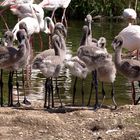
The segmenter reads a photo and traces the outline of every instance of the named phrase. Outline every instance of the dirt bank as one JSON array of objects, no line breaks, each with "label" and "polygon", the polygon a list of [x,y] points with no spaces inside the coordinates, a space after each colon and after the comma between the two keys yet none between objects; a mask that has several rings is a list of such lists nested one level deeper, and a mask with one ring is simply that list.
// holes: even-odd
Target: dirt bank
[{"label": "dirt bank", "polygon": [[109,109],[100,109],[95,112],[90,108],[72,107],[58,108],[47,110],[42,109],[42,104],[34,103],[29,107],[14,108],[2,107],[0,109],[0,140],[58,140],[95,140],[99,139],[108,140],[140,140],[140,105],[134,106],[130,105],[120,106],[117,110],[113,111]]}]

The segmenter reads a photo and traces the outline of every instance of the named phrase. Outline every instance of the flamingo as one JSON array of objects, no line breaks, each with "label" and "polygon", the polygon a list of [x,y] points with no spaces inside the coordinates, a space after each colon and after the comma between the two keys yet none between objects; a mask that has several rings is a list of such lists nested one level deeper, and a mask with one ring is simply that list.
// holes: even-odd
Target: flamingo
[{"label": "flamingo", "polygon": [[133,51],[139,49],[140,47],[139,48],[140,44],[139,46],[140,40],[139,42],[140,36],[140,26],[138,25],[134,25],[133,26],[132,21],[136,19],[137,15],[136,11],[134,9],[128,8],[126,9],[124,9],[123,14],[123,15],[128,21],[130,26],[125,27],[123,30],[118,33],[118,37],[119,35],[123,40],[122,48],[125,48],[129,50],[129,51]]},{"label": "flamingo", "polygon": [[98,40],[92,37],[92,25],[91,27],[92,21],[93,23],[92,17],[89,13],[87,16],[86,14],[85,23],[88,27],[89,29],[89,33],[87,37],[87,43],[93,44],[93,45],[97,43],[98,41]]},{"label": "flamingo", "polygon": [[20,20],[26,17],[36,17],[36,15],[41,16],[39,17],[43,19],[44,17],[44,11],[43,10],[39,5],[35,4],[24,3],[22,4],[14,4],[10,6],[10,9],[14,15],[17,15]]},{"label": "flamingo", "polygon": [[[85,22],[89,29],[89,32],[86,38],[88,39],[86,39],[87,41],[86,40],[87,45],[92,46],[97,46],[97,44],[98,40],[92,37],[92,28],[91,23],[93,22],[92,17],[90,14],[88,14],[85,19]],[[93,88],[94,85],[95,87],[95,93],[96,91],[95,95],[96,101],[95,106],[95,110],[98,104],[98,84],[97,77],[97,73],[96,68],[93,72],[92,70],[92,79],[93,77],[91,84],[90,95],[89,100],[87,105],[90,105],[90,100]]]},{"label": "flamingo", "polygon": [[[12,47],[13,45],[13,33],[10,31],[6,31],[8,32],[5,32],[2,39],[1,40],[1,46],[0,47]],[[0,91],[1,103],[0,101],[1,105],[2,107],[3,105],[3,81],[2,77],[3,73],[3,69],[1,69],[0,82]]]},{"label": "flamingo", "polygon": [[134,81],[140,81],[140,62],[138,60],[130,59],[122,59],[121,56],[123,45],[123,38],[119,36],[116,36],[112,43],[112,45],[115,51],[115,64],[118,71],[126,78],[131,82],[132,86],[132,104],[136,105],[136,103],[137,105],[140,99],[140,96],[137,101],[136,99]]},{"label": "flamingo", "polygon": [[[41,31],[47,34],[48,34],[52,33],[54,28],[54,24],[50,17],[45,17],[44,20],[37,16],[38,19],[30,17],[23,18],[23,19],[18,22],[15,26],[12,31],[14,34],[14,39],[16,39],[16,33],[19,29],[19,25],[24,24],[26,24],[27,28],[27,32],[29,37],[32,37],[30,36],[34,33],[39,33]],[[42,47],[42,44],[41,45]]]},{"label": "flamingo", "polygon": [[9,6],[15,4],[20,4],[27,3],[31,3],[31,4],[35,1],[33,0],[4,0],[0,5],[3,6]]},{"label": "flamingo", "polygon": [[[47,79],[46,78],[45,89],[46,89],[45,98],[44,107],[47,107],[46,104],[47,93],[48,91],[48,109],[50,106],[50,92],[52,92],[52,108],[54,105],[53,96],[53,92],[52,77],[58,78],[61,67],[63,61],[64,61],[66,53],[66,47],[65,40],[63,35],[66,35],[66,30],[63,24],[61,23],[56,23],[54,30],[54,32],[52,36],[52,48],[54,49],[49,49],[42,52],[35,57],[33,61],[33,66],[32,64],[33,69],[40,69],[40,70]],[[57,84],[57,79],[56,81],[56,88],[61,105],[62,107],[62,104],[58,89]]]},{"label": "flamingo", "polygon": [[79,58],[83,61],[84,61],[87,67],[90,71],[93,71],[95,84],[96,96],[96,102],[94,106],[95,109],[97,109],[98,105],[98,97],[97,84],[97,80],[96,78],[98,77],[94,76],[98,74],[97,73],[96,69],[97,69],[102,66],[107,65],[105,64],[109,63],[107,62],[112,60],[112,56],[106,52],[102,49],[97,46],[97,44],[93,45],[87,44],[88,45],[84,45],[79,48],[77,52]]},{"label": "flamingo", "polygon": [[[120,36],[123,40],[123,42],[122,47],[125,48],[131,52],[136,51],[134,50],[139,50],[140,46],[140,26],[138,25],[131,25],[126,27],[121,31],[119,32],[117,36]],[[138,58],[138,53],[137,55],[137,60]]]},{"label": "flamingo", "polygon": [[[60,51],[63,51],[63,55],[61,55],[62,59],[65,59],[66,47],[65,39],[67,35],[67,31],[63,24],[59,22],[55,24],[54,30],[53,34],[58,34],[60,36],[61,42],[61,48],[62,50]],[[42,52],[38,54],[34,57],[33,63],[36,64],[36,66],[36,68],[40,67],[38,66],[37,66],[38,64],[39,65],[38,60],[38,59],[42,58],[40,59],[44,59],[50,55],[53,56],[51,55],[55,55],[55,52],[53,48],[52,48],[45,50]]]},{"label": "flamingo", "polygon": [[[15,48],[12,46],[11,45],[6,47],[1,47],[0,50],[0,68],[10,71],[9,76],[8,87],[9,85],[9,95],[8,106],[13,106],[12,88],[13,86],[12,82],[14,71],[16,71],[21,68],[24,68],[28,63],[29,59],[30,47],[26,32],[23,30],[19,30],[17,33],[17,38],[19,42],[18,48]],[[18,89],[17,87],[17,91],[18,93]],[[19,104],[19,99],[18,102]],[[18,88],[18,85],[17,86]]]},{"label": "flamingo", "polygon": [[41,7],[51,11],[53,11],[51,17],[53,19],[55,12],[58,8],[63,8],[63,14],[61,20],[62,23],[65,22],[67,28],[68,25],[67,24],[66,15],[65,15],[67,7],[68,7],[71,1],[72,0],[44,0],[40,3],[39,4]]},{"label": "flamingo", "polygon": [[30,4],[34,2],[34,0],[4,0],[4,1],[0,3],[0,6],[5,7],[6,7],[6,8],[0,11],[0,16],[1,16],[4,23],[8,31],[9,29],[9,28],[2,14],[4,13],[2,12],[4,12],[8,9],[9,9],[10,6],[13,5],[19,4],[30,3]]},{"label": "flamingo", "polygon": [[[113,60],[109,59],[111,60],[109,61],[104,65],[98,68],[97,71],[97,77],[102,83],[102,91],[103,97],[102,102],[100,107],[101,107],[104,101],[105,97],[104,83],[111,83],[112,88],[111,92],[111,96],[113,103],[115,107],[114,109],[118,108],[117,107],[117,106],[114,96],[114,91],[115,93],[114,88],[114,84],[116,77],[116,68],[114,63]],[[102,37],[100,37],[98,43],[97,42],[98,47],[102,48],[107,54],[108,52],[106,48],[106,38]]]},{"label": "flamingo", "polygon": [[137,16],[137,14],[135,10],[131,8],[127,8],[125,9],[124,9],[123,13],[123,17],[128,21],[129,25],[132,25],[135,20],[136,20]]},{"label": "flamingo", "polygon": [[[123,17],[127,20],[128,24],[128,26],[133,25],[136,20],[137,16],[137,14],[135,10],[131,8],[127,8],[125,9],[124,9],[123,13]],[[139,50],[137,49],[138,50],[133,50],[131,53],[131,50],[129,55],[133,56],[137,55],[136,56],[138,60],[139,52]]]},{"label": "flamingo", "polygon": [[[73,76],[75,76],[75,80],[73,88],[73,100],[72,102],[74,106],[75,98],[76,88],[77,78],[83,79],[82,80],[81,88],[82,100],[82,105],[84,105],[84,97],[83,82],[84,80],[87,76],[88,72],[89,72],[87,67],[86,66],[86,65],[81,59],[80,60],[78,56],[76,56],[72,57],[70,60],[66,60],[65,63],[65,67],[67,67],[70,71]],[[83,34],[80,42],[79,48],[83,45],[85,45],[87,40],[87,34],[89,33],[89,29],[88,26],[84,25],[82,30]]]}]

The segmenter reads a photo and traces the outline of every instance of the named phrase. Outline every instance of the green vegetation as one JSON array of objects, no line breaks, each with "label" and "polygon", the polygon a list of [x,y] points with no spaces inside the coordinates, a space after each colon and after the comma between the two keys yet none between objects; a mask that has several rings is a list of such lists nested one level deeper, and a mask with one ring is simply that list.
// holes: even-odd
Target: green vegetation
[{"label": "green vegetation", "polygon": [[121,15],[124,8],[126,8],[130,7],[137,10],[137,14],[138,13],[140,12],[140,0],[72,0],[68,8],[67,12],[69,17],[71,18],[82,19],[87,14],[92,12],[92,15],[95,16],[99,15],[104,16],[112,17],[115,16],[119,16]]}]

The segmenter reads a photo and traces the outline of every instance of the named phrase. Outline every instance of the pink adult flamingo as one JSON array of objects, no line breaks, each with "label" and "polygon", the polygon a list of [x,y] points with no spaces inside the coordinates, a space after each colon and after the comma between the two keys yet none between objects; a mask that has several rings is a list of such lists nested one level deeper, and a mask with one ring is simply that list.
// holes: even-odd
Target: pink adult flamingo
[{"label": "pink adult flamingo", "polygon": [[137,18],[137,14],[135,10],[131,8],[127,8],[125,9],[124,9],[123,13],[123,17],[128,21],[129,25],[133,24],[133,23],[136,19]]},{"label": "pink adult flamingo", "polygon": [[35,1],[33,0],[4,0],[1,4],[1,6],[9,6],[14,4],[18,4],[29,3],[33,3]]},{"label": "pink adult flamingo", "polygon": [[10,10],[11,10],[13,14],[18,16],[18,18],[22,19],[26,17],[35,17],[36,13],[39,17],[43,19],[44,17],[44,12],[42,8],[38,5],[36,4],[32,4],[27,3],[23,4],[15,4],[10,6]]},{"label": "pink adult flamingo", "polygon": [[54,18],[55,11],[59,8],[63,8],[63,14],[61,20],[62,23],[65,22],[67,28],[67,21],[65,13],[66,13],[66,10],[69,5],[71,1],[72,0],[44,0],[40,3],[39,4],[41,7],[51,11],[53,11],[52,14],[51,18]]},{"label": "pink adult flamingo", "polygon": [[19,25],[22,23],[25,23],[27,27],[27,32],[30,37],[33,33],[39,33],[41,31],[47,34],[51,34],[49,33],[53,32],[54,24],[50,17],[45,17],[45,18],[44,20],[37,16],[37,19],[32,17],[28,17],[24,18],[18,22],[15,26],[12,31],[14,33],[14,37],[16,40],[16,33],[19,29]]},{"label": "pink adult flamingo", "polygon": [[22,4],[26,3],[30,3],[30,4],[34,2],[34,0],[4,0],[4,1],[0,3],[0,6],[5,7],[7,8],[1,10],[0,13],[1,18],[2,16],[2,20],[3,20],[5,25],[8,30],[9,28],[2,14],[3,14],[3,12],[7,10],[11,5]]}]

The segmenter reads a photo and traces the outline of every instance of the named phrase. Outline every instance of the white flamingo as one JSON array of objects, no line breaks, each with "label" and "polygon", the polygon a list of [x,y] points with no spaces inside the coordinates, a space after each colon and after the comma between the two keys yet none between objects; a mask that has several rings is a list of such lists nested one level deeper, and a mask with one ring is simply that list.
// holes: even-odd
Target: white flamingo
[{"label": "white flamingo", "polygon": [[33,0],[4,0],[4,1],[0,3],[0,6],[5,7],[7,8],[1,10],[0,13],[1,13],[0,16],[1,16],[4,23],[8,31],[9,29],[9,28],[2,14],[4,13],[2,12],[5,12],[8,8],[9,10],[9,7],[13,5],[22,4],[27,3],[25,4],[29,3],[27,4],[31,4],[35,1]]},{"label": "white flamingo", "polygon": [[127,8],[125,9],[124,9],[123,13],[123,17],[128,21],[129,25],[133,24],[133,23],[136,19],[137,18],[137,14],[135,10],[131,8]]},{"label": "white flamingo", "polygon": [[[122,48],[125,48],[131,52],[133,52],[134,56],[135,54],[135,50],[139,50],[140,48],[140,26],[138,25],[131,25],[126,27],[116,36],[120,36],[123,40]],[[139,51],[137,51],[137,58],[138,60],[139,52]]]},{"label": "white flamingo", "polygon": [[35,4],[23,3],[25,4],[14,4],[10,6],[10,9],[15,16],[16,14],[21,21],[22,18],[29,17],[35,17],[36,15],[43,19],[44,17],[44,11],[43,10],[39,5]]},{"label": "white flamingo", "polygon": [[[135,10],[131,8],[126,8],[125,10],[124,8],[123,15],[123,16],[128,23],[128,26],[133,25],[136,20],[137,16],[137,14]],[[137,50],[136,50],[131,51],[130,49],[130,54],[128,55],[135,56],[136,54],[138,60],[139,51],[137,48]],[[133,33],[133,30],[132,31]]]},{"label": "white flamingo", "polygon": [[[28,17],[24,18],[18,22],[15,26],[12,31],[14,34],[14,39],[16,39],[16,33],[19,29],[19,25],[24,24],[22,23],[26,24],[27,28],[27,32],[30,37],[33,33],[39,33],[41,31],[47,34],[49,34],[53,31],[54,27],[54,24],[50,17],[45,17],[45,18],[44,20],[40,19],[41,18],[37,16],[37,20],[36,18]],[[49,20],[49,24],[48,26],[48,22]],[[48,28],[51,27],[50,29]]]},{"label": "white flamingo", "polygon": [[3,6],[9,6],[14,4],[18,4],[29,3],[33,3],[35,1],[33,0],[4,0],[0,5]]},{"label": "white flamingo", "polygon": [[41,7],[51,11],[53,11],[52,14],[51,18],[53,19],[55,12],[58,8],[63,8],[64,10],[63,9],[63,14],[61,20],[62,24],[65,20],[66,28],[67,26],[67,22],[65,13],[67,8],[69,5],[71,1],[72,0],[44,0],[40,3],[39,4]]}]

